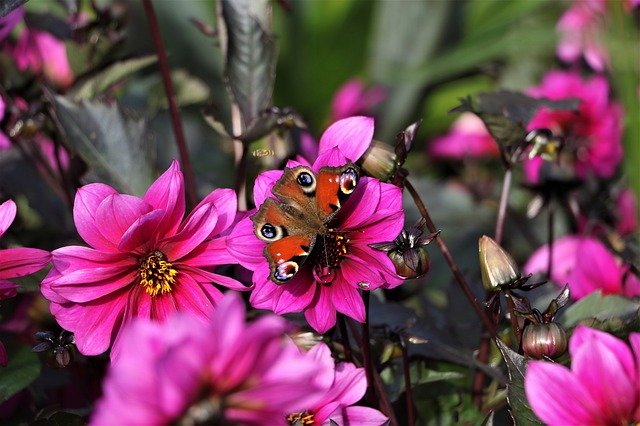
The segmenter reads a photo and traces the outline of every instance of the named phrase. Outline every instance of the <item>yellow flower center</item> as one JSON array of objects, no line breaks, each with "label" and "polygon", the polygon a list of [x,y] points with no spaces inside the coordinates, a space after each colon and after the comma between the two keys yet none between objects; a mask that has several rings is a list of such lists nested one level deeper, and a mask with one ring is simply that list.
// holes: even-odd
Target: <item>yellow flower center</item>
[{"label": "yellow flower center", "polygon": [[288,415],[286,418],[290,425],[297,426],[301,426],[314,425],[315,423],[314,418],[314,414],[310,414],[309,412],[305,411],[303,412],[293,413]]},{"label": "yellow flower center", "polygon": [[177,272],[173,267],[172,263],[165,260],[165,255],[159,251],[155,251],[141,260],[139,268],[140,283],[145,289],[148,294],[153,297],[159,294],[164,294],[172,291],[172,285],[176,285],[176,278]]}]

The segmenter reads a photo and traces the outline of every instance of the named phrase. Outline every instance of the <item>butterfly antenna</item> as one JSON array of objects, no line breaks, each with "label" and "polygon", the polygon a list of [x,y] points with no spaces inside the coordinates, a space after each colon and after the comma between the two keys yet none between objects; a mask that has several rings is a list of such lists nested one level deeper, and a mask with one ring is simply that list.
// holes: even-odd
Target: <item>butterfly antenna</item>
[{"label": "butterfly antenna", "polygon": [[323,233],[322,237],[323,237],[324,250],[323,250],[325,258],[325,265],[328,269],[329,265],[329,263],[327,251],[326,237]]}]

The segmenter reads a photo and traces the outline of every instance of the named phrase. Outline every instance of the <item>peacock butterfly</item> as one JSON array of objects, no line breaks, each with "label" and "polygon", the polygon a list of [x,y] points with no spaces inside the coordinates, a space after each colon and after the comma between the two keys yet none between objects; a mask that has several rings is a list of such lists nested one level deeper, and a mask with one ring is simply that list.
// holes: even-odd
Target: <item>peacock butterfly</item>
[{"label": "peacock butterfly", "polygon": [[[282,177],[277,181],[272,190],[277,199],[267,198],[258,211],[252,218],[255,235],[261,240],[269,244],[263,249],[270,266],[270,279],[277,284],[282,284],[292,279],[305,261],[312,253],[318,237],[322,237],[324,245],[332,237],[334,246],[346,253],[345,237],[332,232],[329,224],[349,195],[355,190],[360,172],[352,162],[340,167],[322,167],[317,174],[310,168],[305,166],[286,168]],[[326,269],[335,266],[336,257],[329,258],[326,247],[320,247],[315,253],[322,252],[320,262]]]}]

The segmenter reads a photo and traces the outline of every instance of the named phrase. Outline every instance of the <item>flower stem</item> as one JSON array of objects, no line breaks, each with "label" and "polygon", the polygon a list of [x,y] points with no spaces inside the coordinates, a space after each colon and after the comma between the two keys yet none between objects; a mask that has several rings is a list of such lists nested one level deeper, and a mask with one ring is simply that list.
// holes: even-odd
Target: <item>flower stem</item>
[{"label": "flower stem", "polygon": [[[238,211],[244,211],[248,210],[246,188],[246,173],[248,148],[247,144],[237,139],[233,140],[234,157],[236,169],[236,176],[235,187],[238,203]],[[237,104],[233,103],[231,107],[232,123],[232,130],[234,135],[241,135],[243,131],[241,113]]]},{"label": "flower stem", "polygon": [[340,313],[337,313],[337,318],[342,341],[345,359],[346,362],[353,362],[353,357],[351,349],[350,344],[348,333],[345,320],[344,315]]},{"label": "flower stem", "polygon": [[548,263],[547,276],[549,280],[551,280],[553,264],[553,252],[554,230],[554,223],[555,209],[553,204],[553,200],[550,200],[548,207],[548,243],[549,250],[548,251]]},{"label": "flower stem", "polygon": [[410,365],[408,355],[407,347],[405,339],[401,335],[401,345],[403,365],[404,378],[405,388],[405,392],[407,415],[407,422],[408,426],[413,426],[415,423],[415,416],[412,392],[412,389],[410,373]]},{"label": "flower stem", "polygon": [[373,373],[370,350],[369,321],[369,309],[370,291],[363,291],[362,293],[363,300],[365,307],[365,321],[362,325],[362,337],[361,346],[363,357],[363,361],[366,374],[368,393],[370,394],[373,389]]},{"label": "flower stem", "polygon": [[[483,393],[485,379],[485,375],[480,369],[476,369],[473,377],[472,390],[472,396],[474,404],[479,409],[482,407]],[[482,363],[486,363],[488,359],[490,346],[490,339],[485,329],[480,340],[477,359]]]},{"label": "flower stem", "polygon": [[504,232],[504,228],[506,219],[506,215],[509,195],[511,187],[512,177],[512,172],[510,167],[506,169],[505,174],[504,175],[497,220],[496,223],[495,235],[495,239],[496,243],[501,244]]},{"label": "flower stem", "polygon": [[[485,328],[487,329],[492,337],[496,335],[494,324],[490,320],[481,306],[473,294],[467,282],[450,252],[440,233],[435,236],[435,240],[441,252],[461,289],[480,319]],[[431,233],[436,233],[437,229],[430,216],[426,207],[415,189],[408,179],[405,179],[405,187],[411,195],[423,218],[425,219],[427,227]]]},{"label": "flower stem", "polygon": [[143,4],[149,24],[152,39],[157,53],[160,70],[165,91],[168,102],[172,125],[177,145],[179,152],[186,185],[187,204],[191,207],[196,206],[197,198],[194,175],[187,147],[180,115],[177,106],[175,92],[171,78],[169,66],[165,47],[163,42],[158,23],[151,0],[143,0]]},{"label": "flower stem", "polygon": [[521,331],[519,325],[514,303],[510,292],[507,290],[505,297],[510,315],[511,325],[516,338],[517,347],[520,348],[521,342]]}]

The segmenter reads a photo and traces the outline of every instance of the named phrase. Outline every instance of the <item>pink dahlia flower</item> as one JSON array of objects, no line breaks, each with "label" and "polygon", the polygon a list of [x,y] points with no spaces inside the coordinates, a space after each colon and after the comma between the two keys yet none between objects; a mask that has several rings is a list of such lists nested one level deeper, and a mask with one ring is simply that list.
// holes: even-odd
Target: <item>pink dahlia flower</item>
[{"label": "pink dahlia flower", "polygon": [[46,79],[59,86],[64,87],[68,87],[73,81],[74,77],[70,67],[64,42],[50,34],[46,32],[27,28],[21,32],[15,45],[11,53],[19,69],[22,71],[29,69],[36,74],[43,74]]},{"label": "pink dahlia flower", "polygon": [[[571,155],[571,161],[577,175],[582,178],[592,174],[601,178],[610,178],[621,161],[623,153],[622,140],[622,119],[623,111],[620,105],[609,100],[609,86],[604,76],[596,76],[584,81],[579,74],[574,72],[552,71],[545,75],[541,85],[530,89],[527,94],[536,97],[544,97],[555,100],[577,98],[581,101],[578,113],[567,111],[551,111],[543,107],[528,124],[529,129],[549,128],[555,134],[564,136],[566,144],[563,151]],[[524,162],[525,177],[531,182],[537,182],[543,159],[535,158]]]},{"label": "pink dahlia flower", "polygon": [[[11,147],[11,143],[9,139],[4,133],[0,131],[0,151],[5,150]],[[4,117],[6,106],[4,101],[2,97],[0,95],[0,121],[1,123],[4,118]]]},{"label": "pink dahlia flower", "polygon": [[617,218],[616,228],[620,235],[624,236],[632,234],[638,229],[638,207],[636,198],[633,191],[627,188],[619,192],[616,202]]},{"label": "pink dahlia flower", "polygon": [[[620,262],[601,242],[594,238],[585,236],[564,236],[553,243],[552,280],[560,285],[569,284],[572,298],[580,299],[597,290],[601,290],[603,294],[618,294],[631,297],[640,295],[640,280],[633,274],[628,272],[628,267]],[[525,273],[534,273],[539,272],[546,273],[548,265],[549,251],[547,244],[534,252],[527,262],[523,269]]]},{"label": "pink dahlia flower", "polygon": [[287,419],[291,425],[303,424],[328,426],[333,424],[342,425],[380,426],[387,423],[388,418],[377,410],[368,407],[352,406],[365,395],[367,384],[364,368],[356,368],[354,364],[343,362],[335,365],[329,347],[323,343],[318,343],[305,355],[312,360],[318,369],[318,373],[314,380],[314,384],[325,390],[321,399],[311,405],[306,410],[288,414]]},{"label": "pink dahlia flower", "polygon": [[[0,301],[9,298],[15,297],[17,293],[18,285],[8,280],[14,278],[25,276],[38,271],[44,267],[49,263],[51,256],[49,252],[39,249],[18,247],[0,250]],[[0,238],[14,221],[17,211],[16,205],[12,200],[8,200],[0,205]],[[0,366],[4,367],[7,363],[7,357],[5,349],[0,341]]]},{"label": "pink dahlia flower", "polygon": [[434,139],[428,146],[428,152],[431,157],[438,159],[454,159],[499,157],[500,153],[498,145],[494,140],[479,117],[472,113],[463,113],[453,124],[449,133]]},{"label": "pink dahlia flower", "polygon": [[609,334],[580,325],[576,328],[570,340],[571,369],[556,363],[544,361],[532,361],[528,363],[525,379],[525,390],[527,398],[535,414],[549,426],[590,425],[625,425],[640,421],[640,333],[631,333],[630,339],[631,348],[623,341]]},{"label": "pink dahlia flower", "polygon": [[233,190],[219,189],[209,194],[184,221],[185,205],[183,176],[175,160],[167,171],[155,181],[142,198],[121,194],[108,185],[98,183],[86,185],[77,191],[74,206],[74,220],[79,234],[91,247],[69,246],[53,251],[53,267],[42,283],[41,290],[44,296],[51,301],[51,312],[62,327],[75,333],[76,346],[85,355],[98,355],[113,345],[111,356],[116,359],[119,349],[119,333],[122,327],[136,317],[162,321],[175,311],[189,312],[204,320],[211,318],[222,294],[212,283],[238,290],[247,289],[241,283],[211,271],[218,265],[236,263],[226,249],[226,237],[220,235],[233,223],[236,211],[236,198]]},{"label": "pink dahlia flower", "polygon": [[351,79],[342,85],[335,93],[332,101],[331,112],[331,116],[332,122],[353,116],[371,113],[372,109],[385,100],[387,96],[386,90],[379,86],[375,86],[371,88],[367,88],[363,82],[357,79]]},{"label": "pink dahlia flower", "polygon": [[592,69],[599,72],[604,70],[608,62],[608,53],[604,47],[602,38],[605,30],[606,0],[576,0],[573,4],[561,17],[557,25],[557,30],[560,34],[560,41],[557,47],[557,54],[560,59],[569,63],[574,63],[583,58]]},{"label": "pink dahlia flower", "polygon": [[[386,253],[370,248],[369,244],[394,240],[402,230],[404,219],[401,190],[397,187],[368,177],[360,177],[357,186],[330,224],[333,233],[346,241],[345,250],[336,248],[339,264],[321,277],[316,272],[318,267],[326,269],[319,261],[303,263],[295,277],[285,284],[278,285],[271,281],[269,264],[263,252],[266,244],[255,236],[252,221],[248,215],[236,225],[229,238],[229,249],[239,260],[240,264],[253,271],[253,282],[255,287],[250,296],[250,302],[256,308],[273,310],[276,314],[304,311],[307,321],[318,333],[324,333],[336,323],[336,310],[363,323],[366,311],[358,289],[375,289],[381,287],[393,287],[403,283]],[[372,118],[353,117],[336,122],[325,131],[320,140],[318,157],[311,167],[316,172],[323,166],[339,166],[358,159],[370,145],[374,131]],[[255,203],[258,208],[269,197],[273,197],[271,190],[284,171],[274,170],[262,173],[255,181],[254,192]],[[288,167],[292,167],[300,163],[289,162]],[[319,238],[316,247],[322,244]]]},{"label": "pink dahlia flower", "polygon": [[183,420],[188,424],[285,425],[287,413],[298,411],[313,404],[321,397],[323,391],[313,380],[320,368],[313,359],[302,354],[292,341],[283,335],[289,328],[284,319],[271,315],[263,317],[250,324],[246,323],[243,303],[237,295],[229,294],[221,302],[211,320],[204,325],[190,316],[175,315],[162,325],[146,320],[137,320],[122,333],[123,350],[118,361],[112,364],[104,383],[104,393],[91,420],[92,425],[125,424],[129,425],[178,424]]}]

